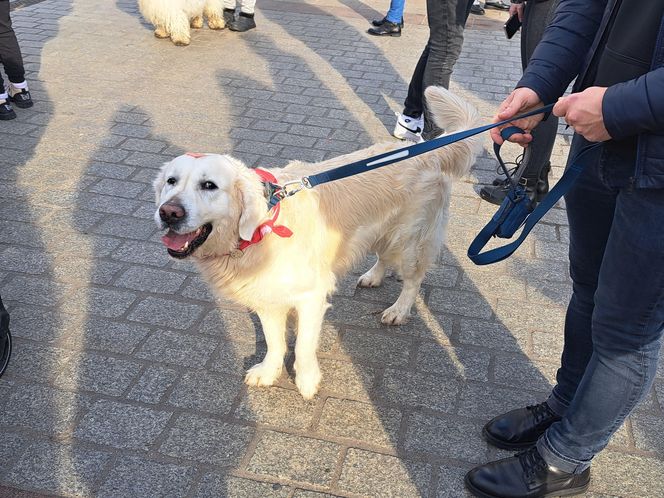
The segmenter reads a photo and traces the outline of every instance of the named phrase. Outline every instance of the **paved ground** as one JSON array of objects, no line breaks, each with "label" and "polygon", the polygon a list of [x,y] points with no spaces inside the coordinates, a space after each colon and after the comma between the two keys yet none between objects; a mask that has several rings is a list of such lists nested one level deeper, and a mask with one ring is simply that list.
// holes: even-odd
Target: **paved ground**
[{"label": "paved ground", "polygon": [[[566,260],[567,230],[563,207],[553,210],[514,258],[490,268],[474,268],[464,256],[468,242],[494,211],[476,197],[477,184],[492,179],[494,162],[485,154],[465,182],[456,185],[448,248],[427,278],[411,325],[391,329],[379,325],[379,312],[394,299],[399,286],[390,279],[382,290],[355,290],[353,274],[342,284],[327,318],[320,356],[324,370],[323,389],[313,402],[303,402],[286,376],[277,388],[248,390],[241,382],[243,370],[265,351],[256,318],[229,303],[216,304],[191,266],[167,259],[154,224],[151,183],[159,164],[186,150],[231,152],[251,165],[276,166],[294,158],[319,160],[386,139],[427,33],[423,0],[409,0],[404,37],[386,40],[366,36],[367,18],[380,16],[387,3],[355,0],[259,1],[258,29],[242,35],[201,29],[187,49],[154,38],[130,0],[48,0],[16,9],[13,13],[37,106],[0,125],[0,291],[11,312],[16,348],[11,367],[0,383],[0,496],[29,496],[35,493],[74,496],[296,496],[463,496],[462,474],[473,465],[505,454],[488,447],[479,436],[481,424],[495,413],[541,399],[550,388],[560,350],[564,306],[569,294]],[[594,464],[591,496],[664,496],[664,372],[660,369],[655,389]],[[471,19],[463,55],[454,74],[453,88],[488,115],[519,75],[518,41],[506,42],[498,15]],[[557,177],[567,145],[562,135],[553,158]]]}]

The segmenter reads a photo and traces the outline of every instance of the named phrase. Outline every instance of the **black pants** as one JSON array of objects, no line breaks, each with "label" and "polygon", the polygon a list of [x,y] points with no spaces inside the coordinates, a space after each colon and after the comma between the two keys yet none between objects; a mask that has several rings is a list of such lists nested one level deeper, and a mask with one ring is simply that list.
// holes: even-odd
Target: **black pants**
[{"label": "black pants", "polygon": [[[542,38],[545,28],[551,21],[559,0],[529,0],[526,4],[521,36],[521,49],[522,67],[525,69],[536,47]],[[549,161],[554,145],[558,127],[558,118],[551,114],[546,121],[541,122],[532,132],[533,139],[524,152],[523,165],[524,169],[522,176],[526,178],[540,178],[541,171]]]},{"label": "black pants", "polygon": [[0,376],[3,374],[8,364],[11,353],[11,338],[9,330],[9,322],[10,318],[8,313],[4,307],[0,296]]},{"label": "black pants", "polygon": [[[22,83],[25,79],[25,72],[21,53],[15,33],[12,27],[10,16],[10,4],[9,0],[0,0],[0,61],[4,67],[5,72],[11,83]],[[4,93],[4,82],[0,75],[0,93]]]},{"label": "black pants", "polygon": [[404,106],[403,114],[416,118],[424,114],[425,120],[423,138],[428,139],[433,138],[441,132],[435,125],[428,114],[424,100],[424,90],[429,86],[434,85],[449,88],[450,79],[453,67],[457,60],[461,51],[463,40],[463,33],[473,0],[427,0],[427,15],[430,33],[428,42],[422,53],[412,76]]}]

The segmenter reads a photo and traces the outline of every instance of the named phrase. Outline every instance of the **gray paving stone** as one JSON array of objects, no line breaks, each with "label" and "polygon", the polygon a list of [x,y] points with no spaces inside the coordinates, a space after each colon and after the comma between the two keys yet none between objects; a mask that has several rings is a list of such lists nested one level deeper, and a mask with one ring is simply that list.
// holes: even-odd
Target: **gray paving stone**
[{"label": "gray paving stone", "polygon": [[[156,230],[156,226],[148,220],[139,219],[125,216],[115,216],[115,217],[107,219],[96,226],[93,232],[101,234],[126,238],[144,240],[148,239]],[[126,208],[123,212],[127,212]]]},{"label": "gray paving stone", "polygon": [[215,296],[205,281],[199,277],[189,277],[185,287],[181,292],[182,296],[192,299],[210,302],[214,302]]},{"label": "gray paving stone", "polygon": [[52,378],[53,374],[61,368],[68,359],[71,353],[69,350],[14,340],[13,345],[12,357],[6,373],[16,376],[39,381],[48,381]]},{"label": "gray paving stone", "polygon": [[200,315],[203,309],[200,305],[184,303],[164,298],[148,297],[141,301],[138,305],[128,316],[129,320],[178,329],[186,329],[190,327]]},{"label": "gray paving stone", "polygon": [[462,319],[460,328],[459,341],[464,344],[475,346],[514,352],[524,352],[528,350],[530,334],[520,329],[510,329],[500,322],[495,322],[472,319]]},{"label": "gray paving stone", "polygon": [[396,445],[402,414],[398,410],[356,401],[327,398],[317,429],[322,434],[362,441],[370,444],[388,447],[392,447]]},{"label": "gray paving stone", "polygon": [[212,464],[216,466],[237,466],[253,434],[253,429],[235,424],[231,424],[195,415],[183,414],[176,421],[165,440],[161,445],[159,451],[164,454],[178,458]]},{"label": "gray paving stone", "polygon": [[416,368],[421,371],[436,373],[441,374],[447,378],[459,378],[471,380],[488,380],[488,367],[490,359],[489,353],[462,347],[453,347],[432,342],[427,341],[420,344],[418,350],[416,364]]},{"label": "gray paving stone", "polygon": [[393,456],[377,454],[358,449],[350,448],[346,456],[338,486],[342,490],[367,496],[386,497],[390,496],[409,497],[415,497],[428,496],[431,476],[431,468],[429,464],[406,461]]},{"label": "gray paving stone", "polygon": [[[110,472],[95,496],[108,498],[133,497],[138,495],[151,496],[186,497],[196,471],[193,467],[188,467],[151,461],[136,457],[123,457]],[[131,479],[126,478],[131,475]]]},{"label": "gray paving stone", "polygon": [[63,284],[58,284],[46,279],[41,278],[16,275],[7,283],[3,284],[0,295],[7,296],[6,300],[11,296],[12,300],[27,304],[31,304],[43,306],[55,306],[59,297],[65,292],[67,287]]},{"label": "gray paving stone", "polygon": [[127,199],[118,197],[102,195],[95,193],[79,193],[77,200],[77,206],[81,209],[86,209],[91,211],[95,211],[108,214],[115,214],[119,215],[128,213],[138,206],[138,201],[131,199]]},{"label": "gray paving stone", "polygon": [[146,369],[137,382],[131,389],[127,395],[128,399],[145,403],[155,404],[159,403],[178,378],[179,374],[176,370],[160,366],[154,366]]},{"label": "gray paving stone", "polygon": [[225,376],[205,371],[186,372],[179,380],[168,401],[172,405],[182,408],[186,408],[201,411],[212,412],[218,415],[227,414],[242,385],[242,378]]},{"label": "gray paving stone", "polygon": [[135,354],[137,358],[191,367],[202,367],[208,360],[212,354],[217,344],[216,340],[172,331],[158,330],[150,335],[149,337]]},{"label": "gray paving stone", "polygon": [[646,414],[637,414],[631,417],[634,437],[637,448],[662,454],[664,454],[664,421],[661,416],[657,416]]},{"label": "gray paving stone", "polygon": [[112,133],[129,137],[142,138],[147,138],[150,134],[150,127],[124,123],[114,125],[111,129],[111,133]]},{"label": "gray paving stone", "polygon": [[107,318],[115,318],[123,315],[136,299],[136,295],[130,292],[106,289],[102,288],[82,288],[69,295],[62,305],[62,310],[68,313],[87,313],[101,316]]},{"label": "gray paving stone", "polygon": [[339,349],[341,354],[347,357],[355,363],[367,361],[392,366],[406,365],[408,362],[411,342],[408,338],[392,337],[386,335],[376,334],[362,330],[347,329],[340,341]]},{"label": "gray paving stone", "polygon": [[546,400],[548,392],[539,393],[521,388],[505,388],[489,384],[477,383],[469,383],[462,387],[457,407],[457,413],[462,416],[487,421],[496,416],[511,410],[535,404]]},{"label": "gray paving stone", "polygon": [[177,292],[186,278],[186,275],[175,273],[171,271],[159,270],[151,268],[132,266],[123,273],[119,277],[115,284],[116,286],[123,287],[134,290],[172,294]]},{"label": "gray paving stone", "polygon": [[124,198],[136,198],[146,188],[145,184],[121,180],[112,179],[102,179],[91,187],[89,191],[102,194],[116,196]]},{"label": "gray paving stone", "polygon": [[60,258],[52,264],[52,272],[55,279],[60,281],[77,283],[82,281],[102,285],[108,284],[119,271],[125,267],[125,264],[98,259],[92,260],[74,257],[70,257],[65,259]]},{"label": "gray paving stone", "polygon": [[207,473],[202,478],[194,495],[195,498],[253,498],[257,497],[266,498],[287,498],[290,494],[291,488],[278,484],[265,483],[218,473]]},{"label": "gray paving stone", "polygon": [[98,444],[111,446],[116,448],[125,449],[147,450],[164,429],[172,414],[170,412],[158,410],[105,400],[98,400],[81,420],[75,430],[74,435],[80,439]]},{"label": "gray paving stone", "polygon": [[200,333],[223,338],[227,340],[252,343],[264,341],[259,319],[257,315],[248,312],[229,309],[218,309],[213,310],[207,314],[198,329]]},{"label": "gray paving stone", "polygon": [[326,486],[330,484],[340,449],[339,445],[329,442],[271,431],[267,431],[261,434],[255,450],[248,464],[247,470],[256,474]]},{"label": "gray paving stone", "polygon": [[32,429],[52,435],[61,434],[70,428],[78,416],[89,408],[92,403],[90,396],[53,389],[49,387],[30,384],[22,384],[15,387],[9,396],[3,409],[0,413],[0,425],[8,425]]},{"label": "gray paving stone", "polygon": [[94,487],[112,456],[107,452],[82,448],[75,446],[57,444],[49,441],[38,441],[28,448],[4,479],[7,484],[39,490],[49,493],[68,496],[92,496]]},{"label": "gray paving stone", "polygon": [[0,458],[3,462],[3,469],[0,473],[0,480],[5,472],[11,468],[15,460],[19,458],[22,452],[32,442],[26,435],[12,432],[8,426],[0,426],[3,436],[0,440]]},{"label": "gray paving stone", "polygon": [[593,464],[593,478],[591,490],[598,493],[604,493],[616,496],[625,496],[625,490],[629,490],[630,496],[646,498],[664,495],[664,479],[662,479],[662,471],[661,460],[657,459],[605,450],[595,457]]},{"label": "gray paving stone", "polygon": [[97,354],[90,354],[81,353],[72,355],[62,369],[53,380],[56,386],[66,389],[85,391],[91,391],[112,396],[119,396],[126,390],[132,381],[138,374],[141,368],[140,363]]},{"label": "gray paving stone", "polygon": [[390,369],[386,369],[382,383],[376,393],[391,402],[402,404],[416,408],[423,407],[443,412],[449,412],[453,407],[459,388],[459,382],[451,376],[442,377],[419,373]]},{"label": "gray paving stone", "polygon": [[146,242],[132,241],[123,243],[118,249],[113,252],[112,257],[117,260],[127,262],[162,267],[167,265],[171,260],[163,246],[159,244],[151,242]]},{"label": "gray paving stone", "polygon": [[123,149],[132,150],[151,153],[156,153],[160,152],[167,147],[167,143],[161,141],[149,139],[134,138],[130,138],[123,142],[121,146]]},{"label": "gray paving stone", "polygon": [[214,371],[233,375],[244,376],[248,368],[262,361],[266,353],[266,345],[263,343],[255,343],[222,341],[218,350],[212,357],[208,364],[209,368]]},{"label": "gray paving stone", "polygon": [[480,436],[482,424],[453,418],[439,418],[415,412],[409,419],[405,443],[405,448],[410,451],[426,453],[448,458],[451,456],[456,459],[474,463],[480,463],[484,462],[487,446]]},{"label": "gray paving stone", "polygon": [[149,332],[148,328],[140,325],[101,319],[96,319],[87,321],[81,334],[73,334],[64,339],[63,344],[69,347],[80,349],[84,348],[88,349],[109,351],[114,353],[127,354],[131,353],[140,342],[146,337]]},{"label": "gray paving stone", "polygon": [[312,422],[316,401],[310,401],[304,400],[298,391],[284,389],[277,387],[269,387],[265,388],[249,388],[234,413],[234,417],[270,426],[286,427],[296,429],[307,429]]},{"label": "gray paving stone", "polygon": [[539,362],[534,362],[526,357],[522,356],[515,356],[497,355],[495,363],[495,382],[514,387],[520,387],[527,386],[531,389],[543,391],[547,391],[551,388],[557,365],[547,364]]},{"label": "gray paving stone", "polygon": [[465,488],[463,483],[465,474],[470,468],[463,469],[455,467],[442,466],[439,471],[439,478],[435,496],[438,498],[450,498],[473,497]]},{"label": "gray paving stone", "polygon": [[0,254],[0,269],[10,271],[31,274],[40,274],[45,272],[49,267],[49,258],[47,254],[41,251],[23,248],[13,247],[9,247]]},{"label": "gray paving stone", "polygon": [[490,318],[492,315],[492,309],[490,304],[479,294],[445,289],[444,290],[434,289],[431,294],[429,300],[429,305],[432,310],[455,314],[459,314],[467,317],[484,318]]}]

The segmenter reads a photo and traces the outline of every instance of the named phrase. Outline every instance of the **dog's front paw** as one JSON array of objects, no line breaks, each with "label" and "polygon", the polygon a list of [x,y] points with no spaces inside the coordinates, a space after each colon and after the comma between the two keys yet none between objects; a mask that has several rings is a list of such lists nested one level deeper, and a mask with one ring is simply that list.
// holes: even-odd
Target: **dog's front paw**
[{"label": "dog's front paw", "polygon": [[322,376],[319,369],[317,367],[315,371],[307,372],[306,374],[298,373],[296,375],[295,382],[298,389],[304,399],[310,400],[315,396],[319,389],[320,383]]},{"label": "dog's front paw", "polygon": [[190,20],[190,27],[195,29],[199,29],[203,27],[203,20],[202,16],[196,16]]},{"label": "dog's front paw", "polygon": [[255,365],[248,370],[245,377],[245,383],[250,386],[272,386],[277,381],[281,374],[282,370],[282,365],[276,366],[267,364],[265,361]]},{"label": "dog's front paw", "polygon": [[220,30],[225,28],[226,26],[225,22],[223,17],[214,15],[216,16],[208,16],[208,27],[213,30]]},{"label": "dog's front paw", "polygon": [[154,35],[155,37],[160,39],[167,38],[170,36],[168,32],[165,28],[164,28],[160,26],[156,27],[154,31]]},{"label": "dog's front paw", "polygon": [[407,322],[409,318],[410,314],[410,309],[403,308],[394,304],[383,312],[381,319],[381,322],[386,325],[401,325]]}]

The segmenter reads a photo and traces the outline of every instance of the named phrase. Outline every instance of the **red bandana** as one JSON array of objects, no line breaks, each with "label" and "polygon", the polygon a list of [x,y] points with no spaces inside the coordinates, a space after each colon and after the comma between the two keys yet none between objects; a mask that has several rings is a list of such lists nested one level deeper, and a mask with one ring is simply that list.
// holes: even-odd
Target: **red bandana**
[{"label": "red bandana", "polygon": [[[260,242],[267,234],[272,233],[285,238],[292,236],[293,232],[288,228],[282,225],[275,225],[277,219],[280,211],[280,204],[277,204],[272,210],[274,214],[271,219],[259,225],[253,233],[251,240],[241,240],[238,247],[240,251],[242,251],[249,246]],[[277,180],[272,174],[262,169],[257,168],[253,170],[260,176],[263,181],[276,184]]]}]

